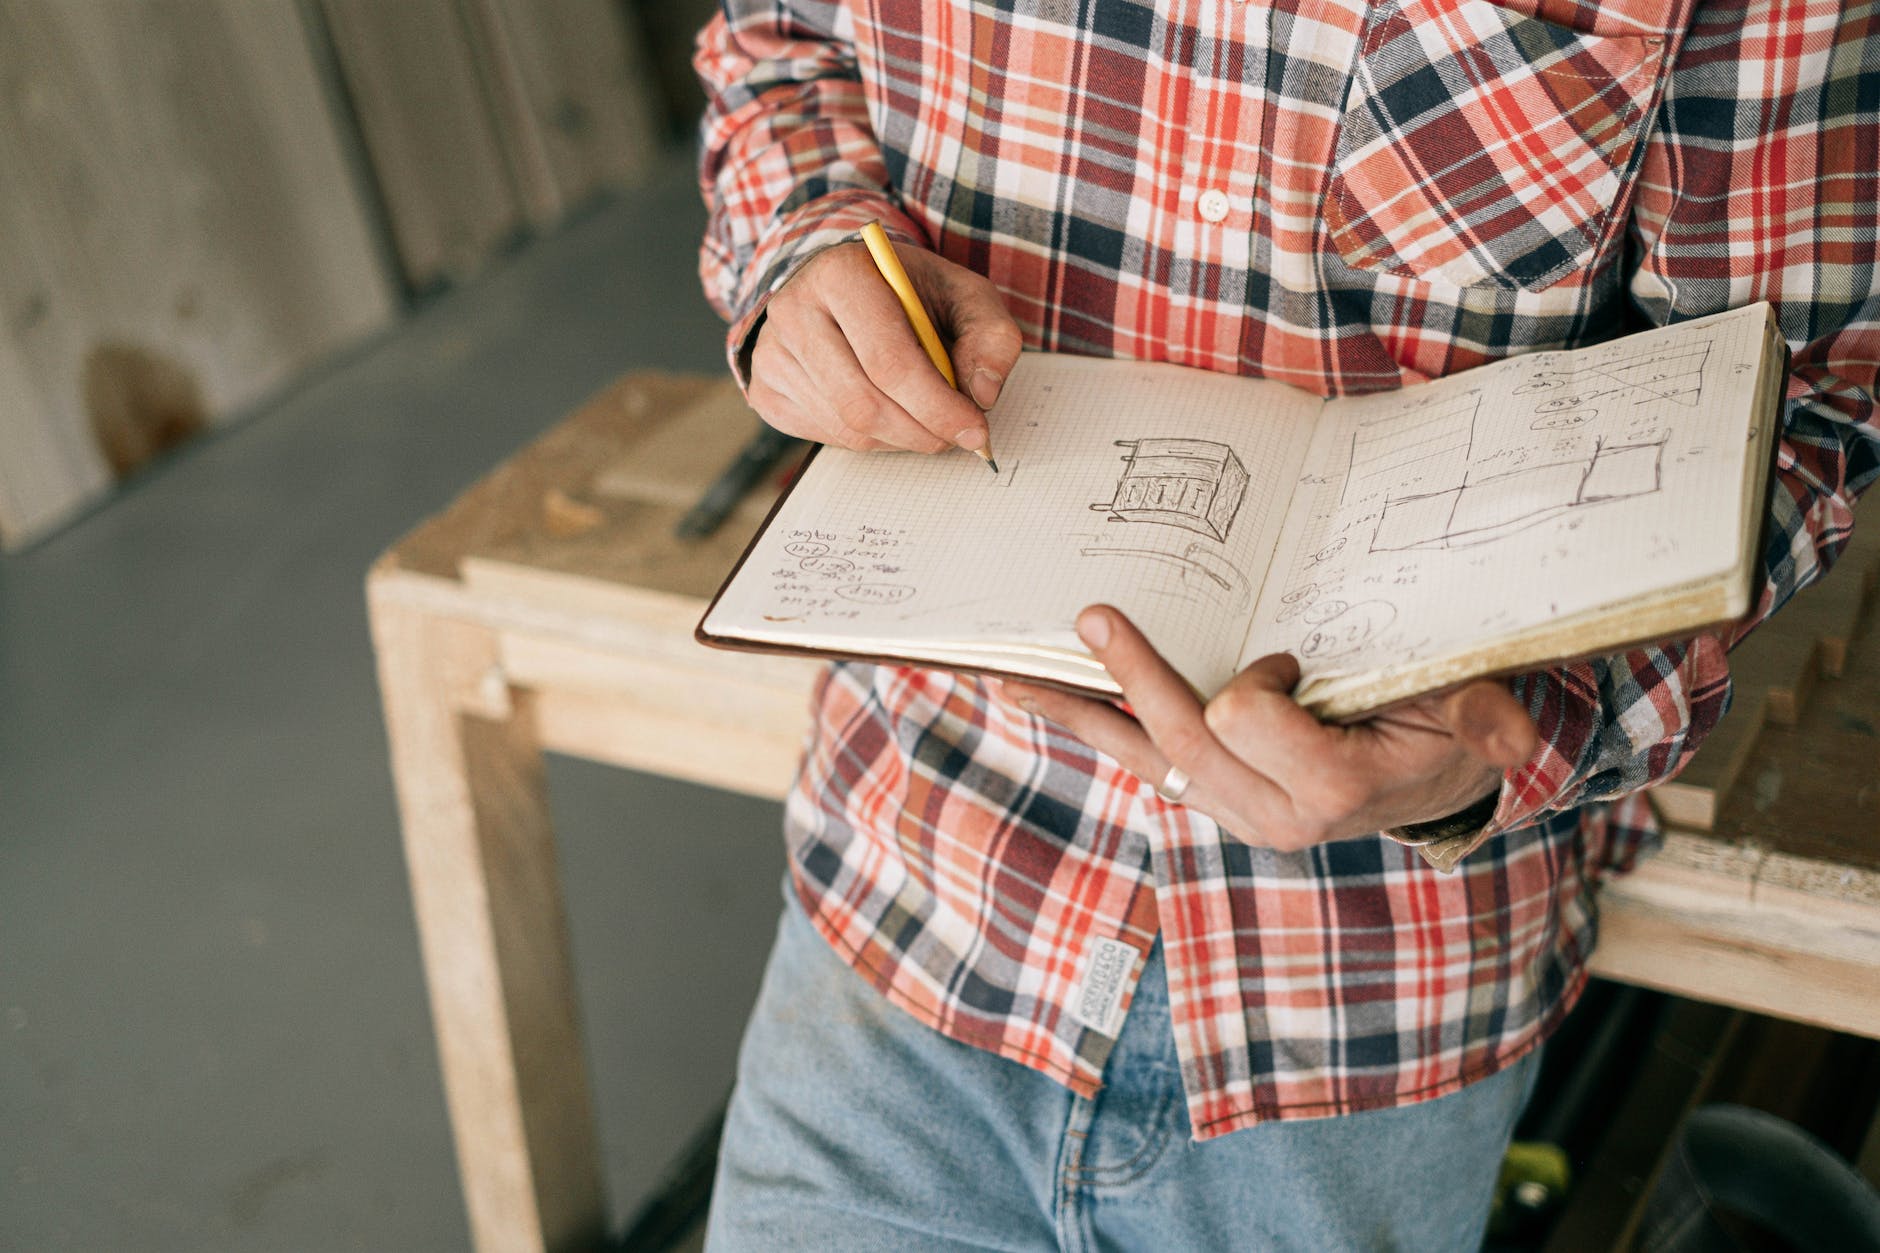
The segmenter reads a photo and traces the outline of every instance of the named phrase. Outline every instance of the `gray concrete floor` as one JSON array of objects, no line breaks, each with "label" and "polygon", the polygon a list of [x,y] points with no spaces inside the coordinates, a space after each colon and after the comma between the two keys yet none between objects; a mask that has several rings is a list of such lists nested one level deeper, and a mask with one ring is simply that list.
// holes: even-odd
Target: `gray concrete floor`
[{"label": "gray concrete floor", "polygon": [[[155,467],[106,507],[27,553],[0,558],[0,1185],[0,1249],[415,1250],[463,1248],[467,1242],[404,875],[362,601],[362,577],[373,556],[470,481],[618,373],[638,366],[721,371],[721,328],[698,294],[692,263],[702,215],[682,159],[653,184],[544,241],[228,430]],[[645,1196],[729,1085],[737,1038],[777,914],[777,807],[588,764],[553,762],[550,775],[615,1225]]]}]

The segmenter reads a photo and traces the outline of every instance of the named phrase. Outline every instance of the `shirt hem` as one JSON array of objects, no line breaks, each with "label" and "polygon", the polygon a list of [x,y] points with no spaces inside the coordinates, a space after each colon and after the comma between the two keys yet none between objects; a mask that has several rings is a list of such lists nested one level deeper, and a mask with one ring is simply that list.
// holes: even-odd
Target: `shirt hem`
[{"label": "shirt hem", "polygon": [[1335,1101],[1260,1104],[1195,1124],[1195,1140],[1211,1139],[1263,1123],[1331,1117],[1413,1105],[1447,1096],[1501,1072],[1534,1052],[1550,1037],[1580,998],[1591,974],[1583,963],[1575,967],[1566,990],[1540,1019],[1528,1038],[1510,1050],[1498,1052],[1483,1063],[1437,1083],[1388,1095]]}]

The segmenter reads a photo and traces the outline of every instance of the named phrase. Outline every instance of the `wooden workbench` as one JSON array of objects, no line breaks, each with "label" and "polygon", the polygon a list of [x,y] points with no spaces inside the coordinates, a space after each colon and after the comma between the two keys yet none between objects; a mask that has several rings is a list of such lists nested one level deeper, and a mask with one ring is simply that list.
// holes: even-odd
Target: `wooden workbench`
[{"label": "wooden workbench", "polygon": [[[452,1124],[474,1240],[482,1250],[565,1248],[603,1239],[606,1216],[541,756],[553,750],[769,798],[786,791],[804,729],[813,662],[703,650],[690,636],[703,604],[763,513],[755,501],[709,541],[674,541],[672,524],[752,430],[753,419],[727,384],[661,374],[625,378],[484,479],[376,562],[367,587],[410,876]],[[1604,891],[1597,974],[1879,1037],[1880,1030],[1880,632],[1853,633],[1876,561],[1863,551],[1861,568],[1826,585],[1839,599],[1795,616],[1807,638],[1766,667],[1773,677],[1744,699],[1737,742],[1705,790],[1688,786],[1678,803],[1715,830],[1671,829],[1662,853]]]}]

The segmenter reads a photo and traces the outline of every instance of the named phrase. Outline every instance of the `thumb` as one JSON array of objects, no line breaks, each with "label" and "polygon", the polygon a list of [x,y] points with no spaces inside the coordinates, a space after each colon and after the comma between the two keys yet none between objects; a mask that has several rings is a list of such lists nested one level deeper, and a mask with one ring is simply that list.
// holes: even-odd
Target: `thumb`
[{"label": "thumb", "polygon": [[1289,698],[1301,675],[1298,660],[1286,652],[1266,655],[1238,673],[1208,701],[1203,720],[1224,742],[1258,738],[1279,731],[1304,743],[1327,734],[1315,718]]},{"label": "thumb", "polygon": [[1023,338],[1016,322],[1003,304],[997,287],[986,278],[934,255],[929,276],[932,293],[929,306],[950,344],[950,353],[960,385],[983,411],[992,407],[1022,350]]}]

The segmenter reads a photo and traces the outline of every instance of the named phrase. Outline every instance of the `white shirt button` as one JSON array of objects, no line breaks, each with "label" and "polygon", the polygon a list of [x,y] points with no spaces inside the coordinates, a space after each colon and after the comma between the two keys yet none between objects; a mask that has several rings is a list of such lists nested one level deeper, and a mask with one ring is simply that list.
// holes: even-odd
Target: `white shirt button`
[{"label": "white shirt button", "polygon": [[1198,199],[1197,208],[1200,216],[1209,223],[1219,223],[1226,219],[1230,212],[1231,206],[1227,193],[1217,188],[1211,188],[1202,192]]}]

